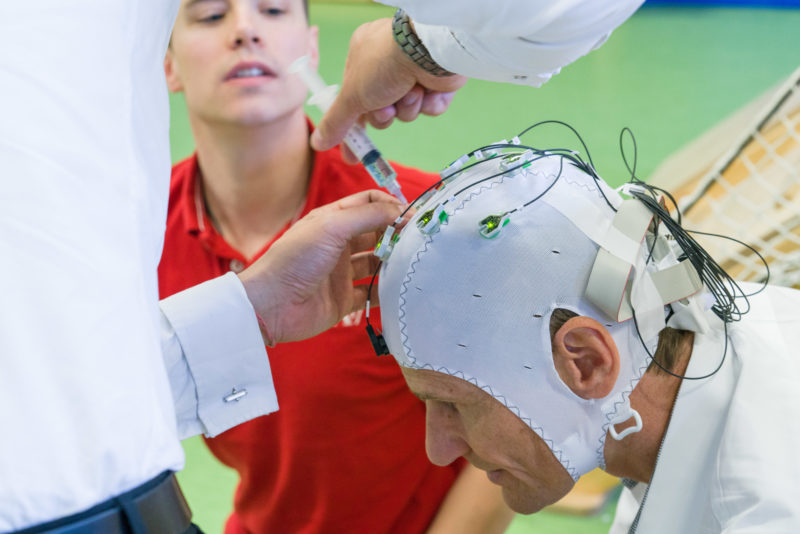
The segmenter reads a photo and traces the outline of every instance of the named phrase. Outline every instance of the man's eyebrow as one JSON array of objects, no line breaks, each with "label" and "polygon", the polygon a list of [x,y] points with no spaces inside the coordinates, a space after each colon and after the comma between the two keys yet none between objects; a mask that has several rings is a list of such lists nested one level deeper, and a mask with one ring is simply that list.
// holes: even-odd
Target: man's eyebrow
[{"label": "man's eyebrow", "polygon": [[417,392],[412,390],[411,393],[420,400],[425,401],[433,398],[433,396],[427,393],[423,392]]},{"label": "man's eyebrow", "polygon": [[204,3],[217,2],[221,2],[226,0],[188,0],[188,1],[185,6],[185,9],[188,9],[196,5]]},{"label": "man's eyebrow", "polygon": [[439,394],[426,391],[413,391],[412,389],[411,393],[419,399],[423,401],[431,400],[443,402],[454,402],[456,398],[453,398]]}]

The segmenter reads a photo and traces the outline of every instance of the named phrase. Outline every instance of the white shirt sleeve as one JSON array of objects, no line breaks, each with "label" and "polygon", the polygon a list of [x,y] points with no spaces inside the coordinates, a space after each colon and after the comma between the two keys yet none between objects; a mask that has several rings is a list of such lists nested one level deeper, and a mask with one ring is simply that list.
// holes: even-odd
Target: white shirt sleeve
[{"label": "white shirt sleeve", "polygon": [[[541,85],[567,65],[603,44],[614,29],[623,22],[642,4],[643,0],[496,0],[490,2],[465,1],[396,0],[397,5],[406,11],[414,22],[415,31],[435,61],[448,70],[473,78],[535,86]],[[392,0],[378,0],[386,4]]]},{"label": "white shirt sleeve", "polygon": [[161,301],[162,343],[165,364],[174,400],[179,438],[183,439],[201,433],[211,437],[250,419],[276,411],[278,404],[266,351],[252,306],[238,277],[231,272],[223,276],[178,293]]}]

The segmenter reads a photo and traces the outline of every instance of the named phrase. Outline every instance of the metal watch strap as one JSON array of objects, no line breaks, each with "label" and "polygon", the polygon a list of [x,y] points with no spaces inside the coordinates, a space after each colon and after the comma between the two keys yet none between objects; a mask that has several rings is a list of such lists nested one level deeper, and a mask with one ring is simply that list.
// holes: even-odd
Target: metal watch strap
[{"label": "metal watch strap", "polygon": [[420,40],[411,26],[409,17],[402,9],[398,9],[395,13],[392,22],[392,29],[395,40],[405,54],[413,61],[424,70],[432,75],[441,77],[455,74],[443,68],[437,63],[433,59],[425,46]]}]

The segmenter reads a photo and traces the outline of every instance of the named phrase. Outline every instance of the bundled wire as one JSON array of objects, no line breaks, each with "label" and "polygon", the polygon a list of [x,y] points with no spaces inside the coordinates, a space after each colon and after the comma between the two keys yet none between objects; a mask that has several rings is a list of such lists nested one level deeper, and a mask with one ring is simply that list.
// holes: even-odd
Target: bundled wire
[{"label": "bundled wire", "polygon": [[[645,183],[636,176],[637,148],[635,137],[630,129],[626,127],[620,132],[620,150],[623,161],[630,174],[629,184],[636,185],[627,190],[629,194],[643,203],[654,216],[655,232],[657,236],[659,226],[663,224],[682,252],[682,259],[689,259],[715,302],[711,309],[723,322],[727,323],[739,321],[750,309],[748,297],[764,290],[769,280],[769,266],[761,254],[751,246],[737,239],[728,236],[685,229],[681,224],[681,212],[675,199],[667,190]],[[751,250],[763,262],[767,275],[760,290],[747,295],[737,283],[692,236],[693,233],[733,241]],[[633,142],[633,164],[629,165],[623,142],[626,132]],[[675,213],[674,218],[667,206],[659,201],[660,194],[668,198]],[[744,300],[745,306],[743,310],[738,307],[737,300]]]},{"label": "bundled wire", "polygon": [[[587,156],[587,161],[580,157],[579,153],[569,148],[555,148],[541,149],[530,145],[509,143],[495,143],[479,147],[464,155],[468,158],[474,160],[461,168],[453,174],[435,182],[426,189],[413,201],[409,205],[399,218],[404,217],[411,208],[416,207],[417,202],[431,191],[438,188],[444,183],[472,168],[493,160],[497,157],[509,157],[520,155],[529,150],[534,154],[534,158],[522,162],[516,165],[471,183],[456,192],[453,196],[456,197],[479,184],[512,172],[541,159],[551,157],[561,157],[563,166],[564,160],[592,177],[598,186],[601,180],[595,169],[593,160],[586,144],[578,132],[570,125],[562,121],[554,120],[546,120],[534,124],[521,131],[516,137],[518,139],[537,128],[550,124],[563,126],[574,134]],[[476,158],[477,154],[487,151],[497,151],[500,150],[512,150],[494,157]],[[617,211],[605,195],[602,188],[598,188],[606,203],[613,212]],[[526,207],[542,197],[543,193],[528,201],[520,207]],[[560,172],[554,179],[560,178]]]},{"label": "bundled wire", "polygon": [[[636,176],[638,153],[635,137],[630,129],[625,126],[620,133],[619,143],[621,156],[630,176],[629,184],[637,186],[626,189],[628,193],[643,203],[654,216],[653,233],[657,239],[660,226],[663,224],[682,252],[678,260],[689,260],[715,302],[710,309],[723,323],[724,333],[724,346],[721,358],[715,369],[705,375],[692,377],[676,374],[662,365],[649,351],[641,335],[634,309],[633,314],[634,326],[640,341],[652,362],[664,372],[671,376],[685,380],[701,380],[711,377],[720,370],[726,358],[728,347],[728,324],[740,320],[750,309],[749,297],[763,291],[767,286],[769,279],[769,265],[760,253],[751,246],[737,239],[728,236],[685,229],[681,226],[682,216],[675,198],[665,189],[645,183]],[[765,266],[766,276],[761,288],[753,293],[746,294],[738,284],[707,252],[692,236],[693,233],[733,241],[751,250]],[[625,133],[631,139],[633,147],[633,163],[629,164],[624,145]],[[662,204],[659,200],[660,195],[668,199],[674,211],[674,217],[670,212],[666,203]],[[651,261],[656,239],[653,239],[653,245],[648,253],[647,264]],[[744,310],[739,308],[736,300],[743,300],[745,304]]]}]

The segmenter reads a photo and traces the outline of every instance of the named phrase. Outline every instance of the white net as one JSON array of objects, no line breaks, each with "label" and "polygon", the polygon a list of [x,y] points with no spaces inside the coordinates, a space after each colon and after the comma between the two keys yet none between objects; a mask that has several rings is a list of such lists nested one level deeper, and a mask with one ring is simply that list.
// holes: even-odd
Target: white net
[{"label": "white net", "polygon": [[[734,237],[756,248],[770,265],[770,282],[779,285],[800,286],[800,69],[798,69],[777,92],[760,114],[750,120],[750,127],[743,132],[725,155],[702,176],[682,185],[675,193],[684,216],[684,228]],[[761,260],[748,248],[727,240],[695,236],[728,273],[736,279],[758,281],[763,280],[766,272]]]}]

